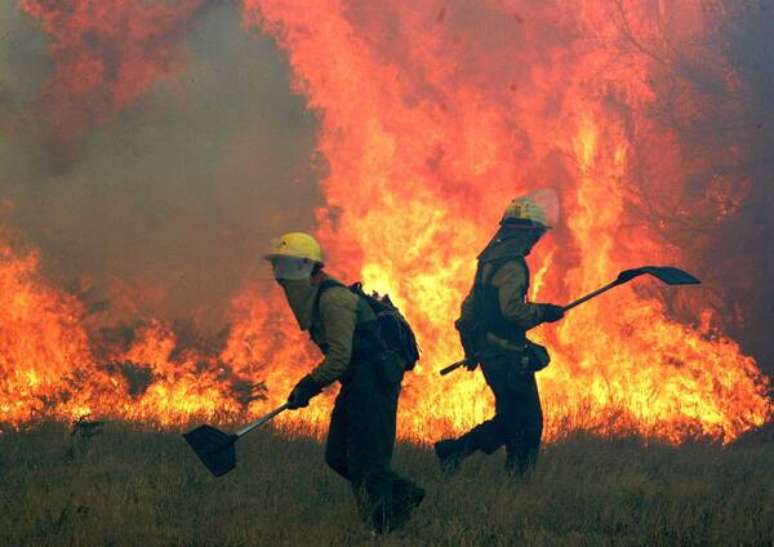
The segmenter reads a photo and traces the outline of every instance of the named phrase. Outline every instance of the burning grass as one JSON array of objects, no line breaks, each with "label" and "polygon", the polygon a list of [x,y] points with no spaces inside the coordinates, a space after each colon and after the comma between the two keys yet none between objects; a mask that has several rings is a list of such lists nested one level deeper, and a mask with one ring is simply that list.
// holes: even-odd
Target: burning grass
[{"label": "burning grass", "polygon": [[[357,522],[346,484],[324,466],[320,444],[296,432],[258,431],[239,443],[237,470],[218,480],[210,477],[176,433],[141,430],[132,425],[111,423],[73,430],[52,422],[22,432],[6,431],[0,437],[0,545],[361,545],[371,538]],[[382,542],[386,545],[629,545],[679,544],[764,545],[774,542],[774,444],[763,438],[725,447],[708,443],[691,443],[676,447],[655,443],[646,445],[636,438],[602,439],[576,433],[545,448],[538,471],[529,483],[518,483],[503,474],[501,456],[472,458],[456,478],[442,478],[428,449],[408,444],[398,446],[395,467],[422,481],[429,495],[408,528]]]},{"label": "burning grass", "polygon": [[[424,359],[406,382],[402,404],[412,410],[399,425],[401,437],[431,440],[444,426],[458,433],[488,416],[492,401],[480,375],[459,375],[440,383],[436,369],[462,356],[453,322],[476,270],[475,255],[491,237],[503,208],[514,196],[551,186],[560,194],[561,214],[555,228],[530,255],[532,301],[564,303],[615,279],[620,271],[645,264],[680,265],[703,278],[704,287],[674,291],[641,280],[573,311],[562,323],[538,328],[530,334],[551,349],[553,363],[539,378],[543,404],[574,429],[603,430],[615,415],[627,430],[677,443],[701,434],[728,441],[772,419],[770,377],[758,367],[769,350],[770,232],[771,114],[770,10],[756,2],[718,1],[480,2],[305,2],[305,10],[278,0],[213,1],[19,0],[15,3],[47,37],[52,70],[36,104],[53,141],[84,142],[84,164],[55,146],[40,154],[49,163],[68,163],[85,191],[60,183],[77,201],[58,200],[51,184],[26,214],[14,215],[5,196],[0,211],[0,421],[19,425],[42,419],[70,420],[88,415],[173,426],[198,418],[257,417],[277,405],[320,356],[297,328],[278,289],[261,282],[253,269],[239,269],[244,288],[229,294],[230,311],[212,340],[201,340],[184,325],[214,315],[204,303],[225,298],[220,281],[237,264],[254,264],[264,234],[309,226],[322,243],[331,273],[392,297],[416,328]],[[194,187],[169,150],[144,142],[168,108],[139,100],[163,81],[180,90],[180,127],[203,128],[209,137],[181,139],[205,142],[240,110],[218,115],[210,106],[239,98],[187,87],[186,81],[221,80],[216,71],[201,77],[203,66],[221,66],[209,44],[186,38],[213,10],[238,10],[245,25],[232,32],[264,33],[274,39],[291,73],[291,92],[301,94],[315,120],[315,154],[299,154],[296,167],[319,182],[319,208],[303,212],[318,197],[305,195],[294,182],[277,189],[240,157],[262,158],[274,131],[239,129],[200,164],[208,186]],[[105,233],[103,224],[82,225],[80,211],[100,208],[122,237],[81,238],[79,232]],[[102,125],[131,140],[101,135],[100,170],[86,161],[88,136]],[[136,140],[140,151],[125,157],[143,169],[116,178],[126,160],[105,152]],[[317,406],[295,419],[312,428],[326,422],[327,407]],[[28,181],[35,192],[13,190],[7,198],[36,195],[51,174],[44,170]],[[234,190],[227,167],[250,175],[249,189]],[[179,281],[195,270],[196,296],[183,298]],[[144,128],[118,115],[131,107],[152,123]],[[165,294],[179,303],[181,322],[169,320]],[[235,261],[213,258],[209,245],[231,249]],[[208,111],[206,127],[186,117],[188,110]],[[81,260],[71,241],[79,242],[99,259]],[[31,234],[13,227],[27,216],[35,219]],[[548,420],[545,433],[552,439],[566,429]],[[45,242],[58,233],[69,243],[57,250]],[[80,220],[56,223],[69,207]],[[58,272],[58,262],[73,262],[71,273]],[[186,159],[201,156],[193,148],[181,147]],[[136,185],[147,178],[159,194]],[[201,195],[202,202],[178,201],[188,195]],[[61,204],[42,215],[41,203]],[[20,114],[18,126],[36,125]],[[73,291],[61,286],[74,274]],[[9,143],[26,140],[11,132]]]}]

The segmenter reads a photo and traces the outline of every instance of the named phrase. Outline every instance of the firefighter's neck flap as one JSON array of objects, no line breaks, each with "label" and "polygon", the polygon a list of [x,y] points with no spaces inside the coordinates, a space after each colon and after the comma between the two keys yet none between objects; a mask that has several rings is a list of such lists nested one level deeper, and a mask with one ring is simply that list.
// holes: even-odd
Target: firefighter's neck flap
[{"label": "firefighter's neck flap", "polygon": [[312,282],[312,278],[308,277],[304,279],[278,279],[278,282],[284,291],[289,305],[299,325],[302,330],[309,330],[312,322],[316,296],[318,290],[318,286]]}]

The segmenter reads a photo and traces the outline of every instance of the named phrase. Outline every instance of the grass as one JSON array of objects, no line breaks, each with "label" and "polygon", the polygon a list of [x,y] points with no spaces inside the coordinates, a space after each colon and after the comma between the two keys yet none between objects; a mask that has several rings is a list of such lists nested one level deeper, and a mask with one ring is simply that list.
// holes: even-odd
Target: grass
[{"label": "grass", "polygon": [[466,461],[461,473],[449,480],[441,475],[429,448],[399,444],[395,461],[396,469],[418,480],[428,491],[427,498],[405,530],[375,541],[357,519],[346,483],[325,467],[320,443],[292,432],[259,431],[238,442],[238,468],[218,480],[211,477],[176,433],[144,431],[127,424],[110,424],[91,437],[60,424],[41,424],[26,432],[7,431],[0,435],[0,545],[232,545],[462,545],[773,545],[774,537],[774,443],[763,442],[728,448],[699,443],[675,447],[643,443],[637,439],[601,439],[578,434],[544,448],[537,473],[526,483],[511,479],[502,471],[503,455],[476,456]]}]

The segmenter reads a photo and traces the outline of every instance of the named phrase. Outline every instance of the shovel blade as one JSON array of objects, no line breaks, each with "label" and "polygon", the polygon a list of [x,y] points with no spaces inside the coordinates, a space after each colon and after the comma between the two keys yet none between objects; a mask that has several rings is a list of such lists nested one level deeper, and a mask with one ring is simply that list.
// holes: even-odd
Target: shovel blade
[{"label": "shovel blade", "polygon": [[616,280],[618,284],[627,282],[634,278],[645,274],[649,274],[669,285],[683,285],[700,284],[700,280],[692,275],[678,268],[666,266],[644,266],[644,267],[628,270],[621,272]]},{"label": "shovel blade", "polygon": [[184,434],[184,438],[201,461],[216,478],[232,470],[236,466],[235,448],[234,444],[238,436],[224,432],[208,425],[204,425]]},{"label": "shovel blade", "polygon": [[692,275],[680,269],[673,267],[660,267],[646,266],[641,269],[647,273],[656,277],[663,282],[670,285],[685,285],[700,284],[700,280]]}]

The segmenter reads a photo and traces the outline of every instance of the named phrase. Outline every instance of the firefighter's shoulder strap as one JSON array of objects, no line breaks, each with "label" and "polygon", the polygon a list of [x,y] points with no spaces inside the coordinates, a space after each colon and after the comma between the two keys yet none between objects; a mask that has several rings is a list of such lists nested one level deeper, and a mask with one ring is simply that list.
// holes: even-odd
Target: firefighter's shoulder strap
[{"label": "firefighter's shoulder strap", "polygon": [[358,323],[356,334],[362,333],[374,334],[383,348],[395,351],[404,362],[406,370],[412,370],[419,358],[419,349],[414,332],[407,320],[393,303],[388,295],[369,294],[364,291],[361,283],[354,283],[348,287],[334,279],[326,278],[321,283],[319,287],[315,309],[318,309],[320,298],[324,292],[334,287],[343,287],[354,293],[365,306],[373,313],[374,319],[366,323]]}]

